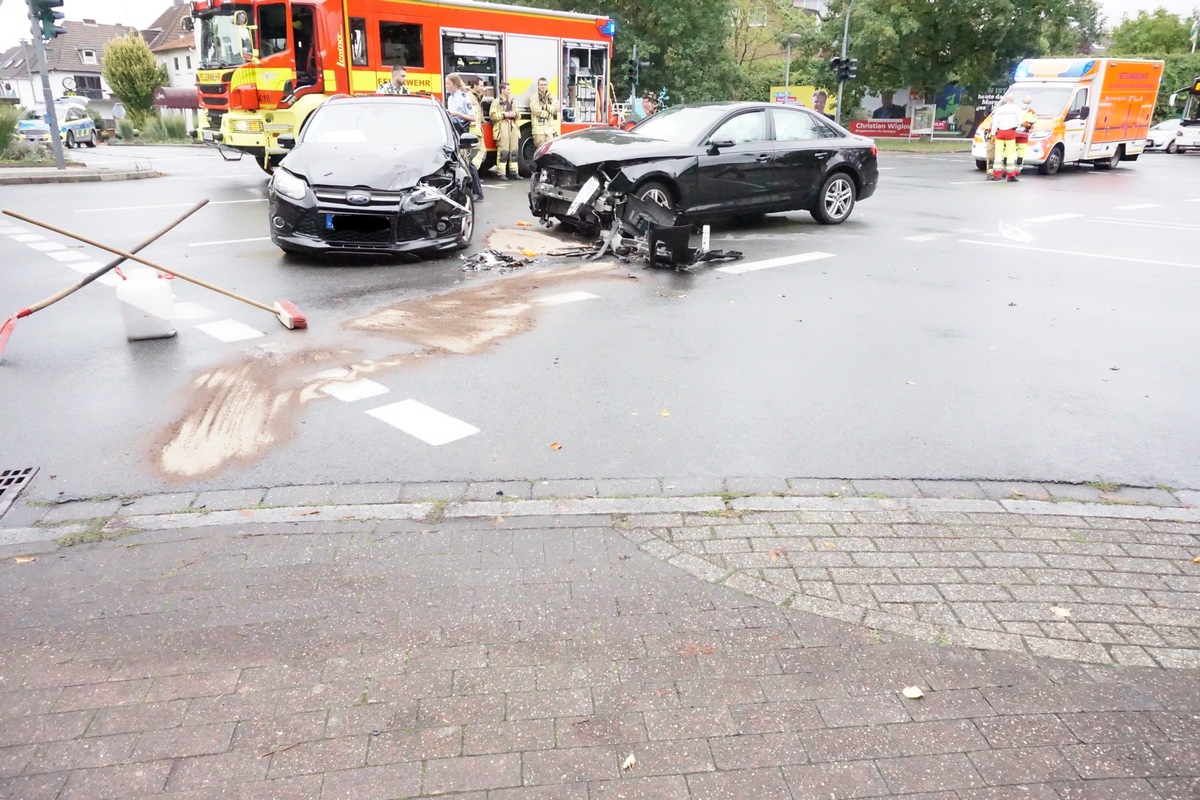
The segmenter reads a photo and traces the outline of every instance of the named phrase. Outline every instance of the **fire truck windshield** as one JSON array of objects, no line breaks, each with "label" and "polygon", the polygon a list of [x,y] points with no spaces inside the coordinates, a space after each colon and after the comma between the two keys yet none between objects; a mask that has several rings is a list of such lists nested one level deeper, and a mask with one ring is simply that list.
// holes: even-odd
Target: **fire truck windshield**
[{"label": "fire truck windshield", "polygon": [[241,66],[250,60],[252,45],[249,29],[234,24],[233,15],[236,10],[251,11],[249,6],[222,5],[219,11],[211,15],[200,17],[197,21],[200,37],[200,67],[206,69]]}]

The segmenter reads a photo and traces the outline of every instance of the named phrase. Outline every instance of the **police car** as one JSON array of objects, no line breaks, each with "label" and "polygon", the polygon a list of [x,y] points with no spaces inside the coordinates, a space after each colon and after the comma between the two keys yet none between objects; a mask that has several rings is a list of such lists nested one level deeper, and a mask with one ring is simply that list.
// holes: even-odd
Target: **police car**
[{"label": "police car", "polygon": [[[98,134],[94,122],[86,110],[86,98],[65,98],[55,104],[55,112],[59,125],[61,138],[68,148],[84,145],[94,148],[98,142]],[[17,135],[27,141],[48,143],[50,139],[50,129],[44,105],[27,110],[18,122]]]}]

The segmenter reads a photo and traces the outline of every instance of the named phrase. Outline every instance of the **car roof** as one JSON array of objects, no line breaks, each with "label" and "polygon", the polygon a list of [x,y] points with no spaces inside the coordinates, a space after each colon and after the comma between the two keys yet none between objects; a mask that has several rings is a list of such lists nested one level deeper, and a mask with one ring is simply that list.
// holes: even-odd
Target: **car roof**
[{"label": "car roof", "polygon": [[440,107],[440,103],[434,95],[422,94],[397,95],[372,93],[356,95],[341,94],[331,96],[327,102],[342,104],[358,102],[365,102],[369,103],[384,102],[418,105],[434,104]]}]

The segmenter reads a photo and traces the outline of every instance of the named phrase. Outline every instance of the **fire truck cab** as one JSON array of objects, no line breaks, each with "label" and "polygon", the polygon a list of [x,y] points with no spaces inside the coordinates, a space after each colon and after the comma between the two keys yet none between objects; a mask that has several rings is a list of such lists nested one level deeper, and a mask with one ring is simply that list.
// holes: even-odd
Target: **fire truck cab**
[{"label": "fire truck cab", "polygon": [[[609,117],[611,48],[616,22],[606,17],[466,0],[250,0],[246,2],[191,0],[200,63],[197,75],[197,96],[206,113],[196,136],[202,141],[252,156],[269,172],[287,152],[277,143],[280,134],[296,134],[311,111],[333,94],[369,94],[389,80],[392,66],[405,66],[409,91],[428,93],[443,99],[444,77],[451,72],[480,74],[490,96],[496,94],[500,81],[509,83],[523,115],[520,160],[523,174],[533,154],[527,103],[542,76],[560,103],[562,132],[605,123]],[[489,123],[484,125],[484,141],[489,151],[495,151]]]}]

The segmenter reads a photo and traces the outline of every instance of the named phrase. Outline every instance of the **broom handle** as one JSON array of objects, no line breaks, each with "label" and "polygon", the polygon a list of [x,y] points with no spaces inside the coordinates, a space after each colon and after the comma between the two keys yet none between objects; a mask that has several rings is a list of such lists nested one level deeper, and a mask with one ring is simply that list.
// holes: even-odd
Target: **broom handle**
[{"label": "broom handle", "polygon": [[78,234],[73,233],[13,211],[5,209],[4,214],[109,252],[124,259],[133,261],[224,295],[279,316],[277,309],[207,282],[167,268],[143,258],[98,242]]},{"label": "broom handle", "polygon": [[[118,257],[109,262],[101,268],[87,275],[77,283],[45,299],[38,302],[19,312],[18,317],[27,316],[59,301],[79,290],[113,269],[124,263],[125,259]],[[147,247],[172,230],[208,203],[208,199],[202,199],[180,216],[164,227],[130,249],[130,253],[137,253]]]}]

